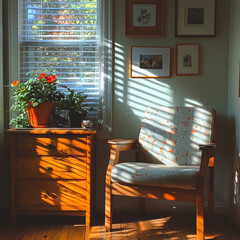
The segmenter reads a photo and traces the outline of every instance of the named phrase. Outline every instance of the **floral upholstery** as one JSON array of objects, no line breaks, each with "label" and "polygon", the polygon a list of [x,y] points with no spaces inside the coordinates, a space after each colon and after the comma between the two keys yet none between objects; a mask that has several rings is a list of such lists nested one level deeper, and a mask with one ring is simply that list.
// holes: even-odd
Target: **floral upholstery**
[{"label": "floral upholstery", "polygon": [[201,152],[198,145],[211,142],[211,135],[213,123],[213,109],[196,107],[183,107],[165,107],[147,108],[144,116],[143,123],[140,131],[139,138],[138,163],[129,162],[118,164],[113,167],[111,177],[113,182],[118,182],[130,184],[137,184],[149,186],[157,186],[190,189],[195,189],[196,185],[196,177],[198,172],[201,159]]},{"label": "floral upholstery", "polygon": [[198,144],[209,143],[211,142],[211,133],[213,122],[213,110],[211,109],[196,107],[159,107],[157,108],[147,108],[144,118],[142,127],[139,135],[140,149],[139,157],[141,162],[148,162],[161,163],[167,165],[177,166],[190,165],[200,165],[201,154]]},{"label": "floral upholstery", "polygon": [[197,181],[197,175],[199,170],[199,166],[168,166],[160,164],[144,163],[134,162],[136,163],[129,162],[121,163],[116,165],[112,170],[111,176],[112,182],[117,182],[130,184],[134,184],[146,186],[163,187],[175,188],[186,189],[195,189]]}]

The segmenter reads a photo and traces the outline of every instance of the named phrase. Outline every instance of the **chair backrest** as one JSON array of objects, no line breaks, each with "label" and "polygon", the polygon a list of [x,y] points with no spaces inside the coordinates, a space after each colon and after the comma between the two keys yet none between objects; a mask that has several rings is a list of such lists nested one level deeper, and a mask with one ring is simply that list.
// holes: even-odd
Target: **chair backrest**
[{"label": "chair backrest", "polygon": [[149,107],[146,109],[142,125],[139,136],[139,142],[140,144],[138,154],[138,161],[158,163],[169,165],[177,165],[181,166],[186,165],[200,165],[201,153],[199,150],[198,144],[209,143],[214,141],[214,128],[215,112],[213,108],[193,107],[184,107],[181,106],[177,107]]}]

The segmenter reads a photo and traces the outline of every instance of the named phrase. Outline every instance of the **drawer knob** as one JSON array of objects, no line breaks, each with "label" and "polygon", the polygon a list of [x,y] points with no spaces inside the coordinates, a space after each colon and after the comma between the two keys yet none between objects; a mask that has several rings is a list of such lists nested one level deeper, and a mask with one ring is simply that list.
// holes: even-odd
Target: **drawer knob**
[{"label": "drawer knob", "polygon": [[50,172],[54,171],[53,170],[53,168],[51,167],[47,167],[47,170]]},{"label": "drawer knob", "polygon": [[48,144],[47,145],[48,150],[49,149],[53,149],[57,147],[53,146],[55,145],[50,143]]},{"label": "drawer knob", "polygon": [[51,192],[46,191],[46,193],[48,196],[56,199],[57,197],[57,195]]}]

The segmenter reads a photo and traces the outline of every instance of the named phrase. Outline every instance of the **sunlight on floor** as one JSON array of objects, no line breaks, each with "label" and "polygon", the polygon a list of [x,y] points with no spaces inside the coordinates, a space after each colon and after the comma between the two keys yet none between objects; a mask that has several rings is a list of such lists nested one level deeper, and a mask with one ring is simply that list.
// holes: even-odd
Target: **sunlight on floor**
[{"label": "sunlight on floor", "polygon": [[[108,240],[117,239],[144,239],[148,240],[152,239],[187,240],[196,239],[195,228],[195,224],[192,218],[181,218],[169,216],[161,218],[134,222],[129,222],[113,224],[113,228],[112,232],[106,232],[104,226],[92,226],[87,239],[104,239]],[[209,233],[206,234],[205,239],[213,240],[216,239],[226,239],[224,234],[220,234],[223,229],[220,229],[220,231],[211,234]]]}]

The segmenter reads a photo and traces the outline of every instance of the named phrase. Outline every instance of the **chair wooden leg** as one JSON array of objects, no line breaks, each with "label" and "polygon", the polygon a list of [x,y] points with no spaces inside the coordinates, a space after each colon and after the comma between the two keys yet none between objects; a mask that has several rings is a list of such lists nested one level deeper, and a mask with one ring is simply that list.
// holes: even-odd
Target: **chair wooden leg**
[{"label": "chair wooden leg", "polygon": [[112,229],[112,201],[111,188],[110,184],[112,183],[106,183],[105,201],[105,223],[106,231],[111,231]]},{"label": "chair wooden leg", "polygon": [[197,235],[197,239],[200,240],[204,240],[204,213],[203,196],[203,184],[201,181],[200,183],[197,190],[196,208],[196,221]]},{"label": "chair wooden leg", "polygon": [[209,186],[208,195],[208,214],[210,219],[212,220],[214,213],[214,168],[212,167],[208,168],[210,169]]}]

